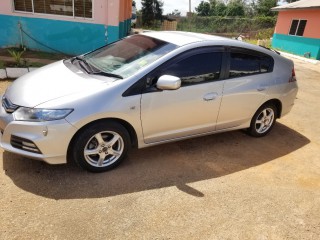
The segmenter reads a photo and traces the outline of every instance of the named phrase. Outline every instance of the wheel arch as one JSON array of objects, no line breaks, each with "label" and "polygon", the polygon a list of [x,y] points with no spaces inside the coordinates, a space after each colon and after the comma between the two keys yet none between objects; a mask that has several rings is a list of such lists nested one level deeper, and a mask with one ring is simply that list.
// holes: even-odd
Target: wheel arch
[{"label": "wheel arch", "polygon": [[138,145],[138,140],[136,132],[132,125],[126,121],[122,119],[116,118],[106,118],[102,119],[99,119],[88,123],[80,128],[74,135],[69,143],[67,151],[67,160],[69,160],[70,159],[72,146],[73,145],[76,138],[83,130],[88,128],[98,123],[106,123],[106,125],[108,121],[111,121],[116,122],[122,125],[128,132],[130,137],[131,145],[132,147],[136,148]]},{"label": "wheel arch", "polygon": [[280,100],[278,99],[271,99],[267,101],[260,106],[260,107],[269,103],[273,104],[276,107],[277,111],[277,116],[275,117],[279,118],[281,117],[282,111],[282,104]]}]

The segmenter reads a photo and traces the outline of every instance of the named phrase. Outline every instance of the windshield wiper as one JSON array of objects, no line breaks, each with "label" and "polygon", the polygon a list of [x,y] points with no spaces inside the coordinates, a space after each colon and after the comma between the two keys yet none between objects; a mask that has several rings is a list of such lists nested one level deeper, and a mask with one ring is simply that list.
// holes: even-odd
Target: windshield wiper
[{"label": "windshield wiper", "polygon": [[[73,63],[74,60],[76,60],[80,61],[79,64],[88,74],[100,75],[104,76],[113,77],[120,79],[122,79],[124,78],[120,75],[106,72],[100,71],[97,72],[93,70],[93,69],[89,63],[83,58],[79,56],[77,56],[73,58],[71,62]],[[81,65],[82,61],[85,65],[85,67],[82,63]]]},{"label": "windshield wiper", "polygon": [[122,79],[124,78],[120,75],[106,72],[98,71],[100,72],[92,72],[89,74],[100,75],[105,76],[119,78],[117,79]]},{"label": "windshield wiper", "polygon": [[[74,60],[76,60],[80,61],[79,64],[87,73],[92,73],[94,72],[90,64],[83,58],[79,56],[76,56],[76,57],[72,59],[71,63],[73,63]],[[82,62],[86,65],[84,67],[83,64],[80,63]]]}]

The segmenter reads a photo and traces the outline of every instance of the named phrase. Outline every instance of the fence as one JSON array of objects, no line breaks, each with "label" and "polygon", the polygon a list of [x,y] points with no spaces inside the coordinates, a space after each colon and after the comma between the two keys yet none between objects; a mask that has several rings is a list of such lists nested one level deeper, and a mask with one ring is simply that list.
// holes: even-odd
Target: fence
[{"label": "fence", "polygon": [[173,31],[177,30],[177,21],[172,21],[164,20],[162,23],[161,30],[168,31]]}]

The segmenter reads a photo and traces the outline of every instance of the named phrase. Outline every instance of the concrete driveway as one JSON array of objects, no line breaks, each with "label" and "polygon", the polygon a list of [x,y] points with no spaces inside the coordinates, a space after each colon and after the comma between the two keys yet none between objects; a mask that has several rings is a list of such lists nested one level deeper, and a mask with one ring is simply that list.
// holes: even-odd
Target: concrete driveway
[{"label": "concrete driveway", "polygon": [[[289,115],[279,120],[271,134],[266,137],[258,139],[252,138],[240,131],[225,133],[138,150],[132,150],[128,159],[118,168],[112,171],[100,174],[93,174],[80,170],[72,164],[57,166],[51,166],[44,163],[31,160],[0,150],[0,156],[4,159],[0,163],[0,239],[262,239],[319,239],[320,229],[320,66],[295,60],[296,70],[300,88],[296,104]],[[0,82],[0,89],[2,93],[8,82]]]}]

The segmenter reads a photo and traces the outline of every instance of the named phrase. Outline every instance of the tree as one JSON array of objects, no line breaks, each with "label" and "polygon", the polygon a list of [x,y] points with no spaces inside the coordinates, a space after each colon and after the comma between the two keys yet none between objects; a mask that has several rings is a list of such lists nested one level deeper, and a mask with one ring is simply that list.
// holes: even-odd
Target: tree
[{"label": "tree", "polygon": [[181,12],[177,9],[174,10],[174,12],[173,10],[171,14],[168,15],[171,15],[179,17],[181,16]]},{"label": "tree", "polygon": [[136,7],[136,2],[133,0],[132,2],[132,6],[135,7]]},{"label": "tree", "polygon": [[142,21],[143,25],[150,26],[154,23],[155,20],[160,20],[162,19],[163,7],[163,2],[160,0],[141,0],[142,8],[141,10],[142,14]]},{"label": "tree", "polygon": [[210,14],[210,4],[209,2],[201,1],[202,2],[198,5],[199,6],[195,8],[196,11],[199,16],[209,16]]},{"label": "tree", "polygon": [[243,1],[241,0],[231,0],[228,4],[227,6],[226,13],[227,16],[244,16],[245,14],[245,5]]},{"label": "tree", "polygon": [[225,3],[222,1],[218,1],[216,4],[215,8],[215,12],[216,16],[225,16],[226,14],[227,7]]},{"label": "tree", "polygon": [[217,0],[209,0],[210,6],[210,16],[216,16],[217,14],[216,15],[216,10]]},{"label": "tree", "polygon": [[278,1],[276,0],[257,0],[256,5],[256,13],[261,16],[273,16],[277,13],[271,11],[271,8],[276,7]]}]

